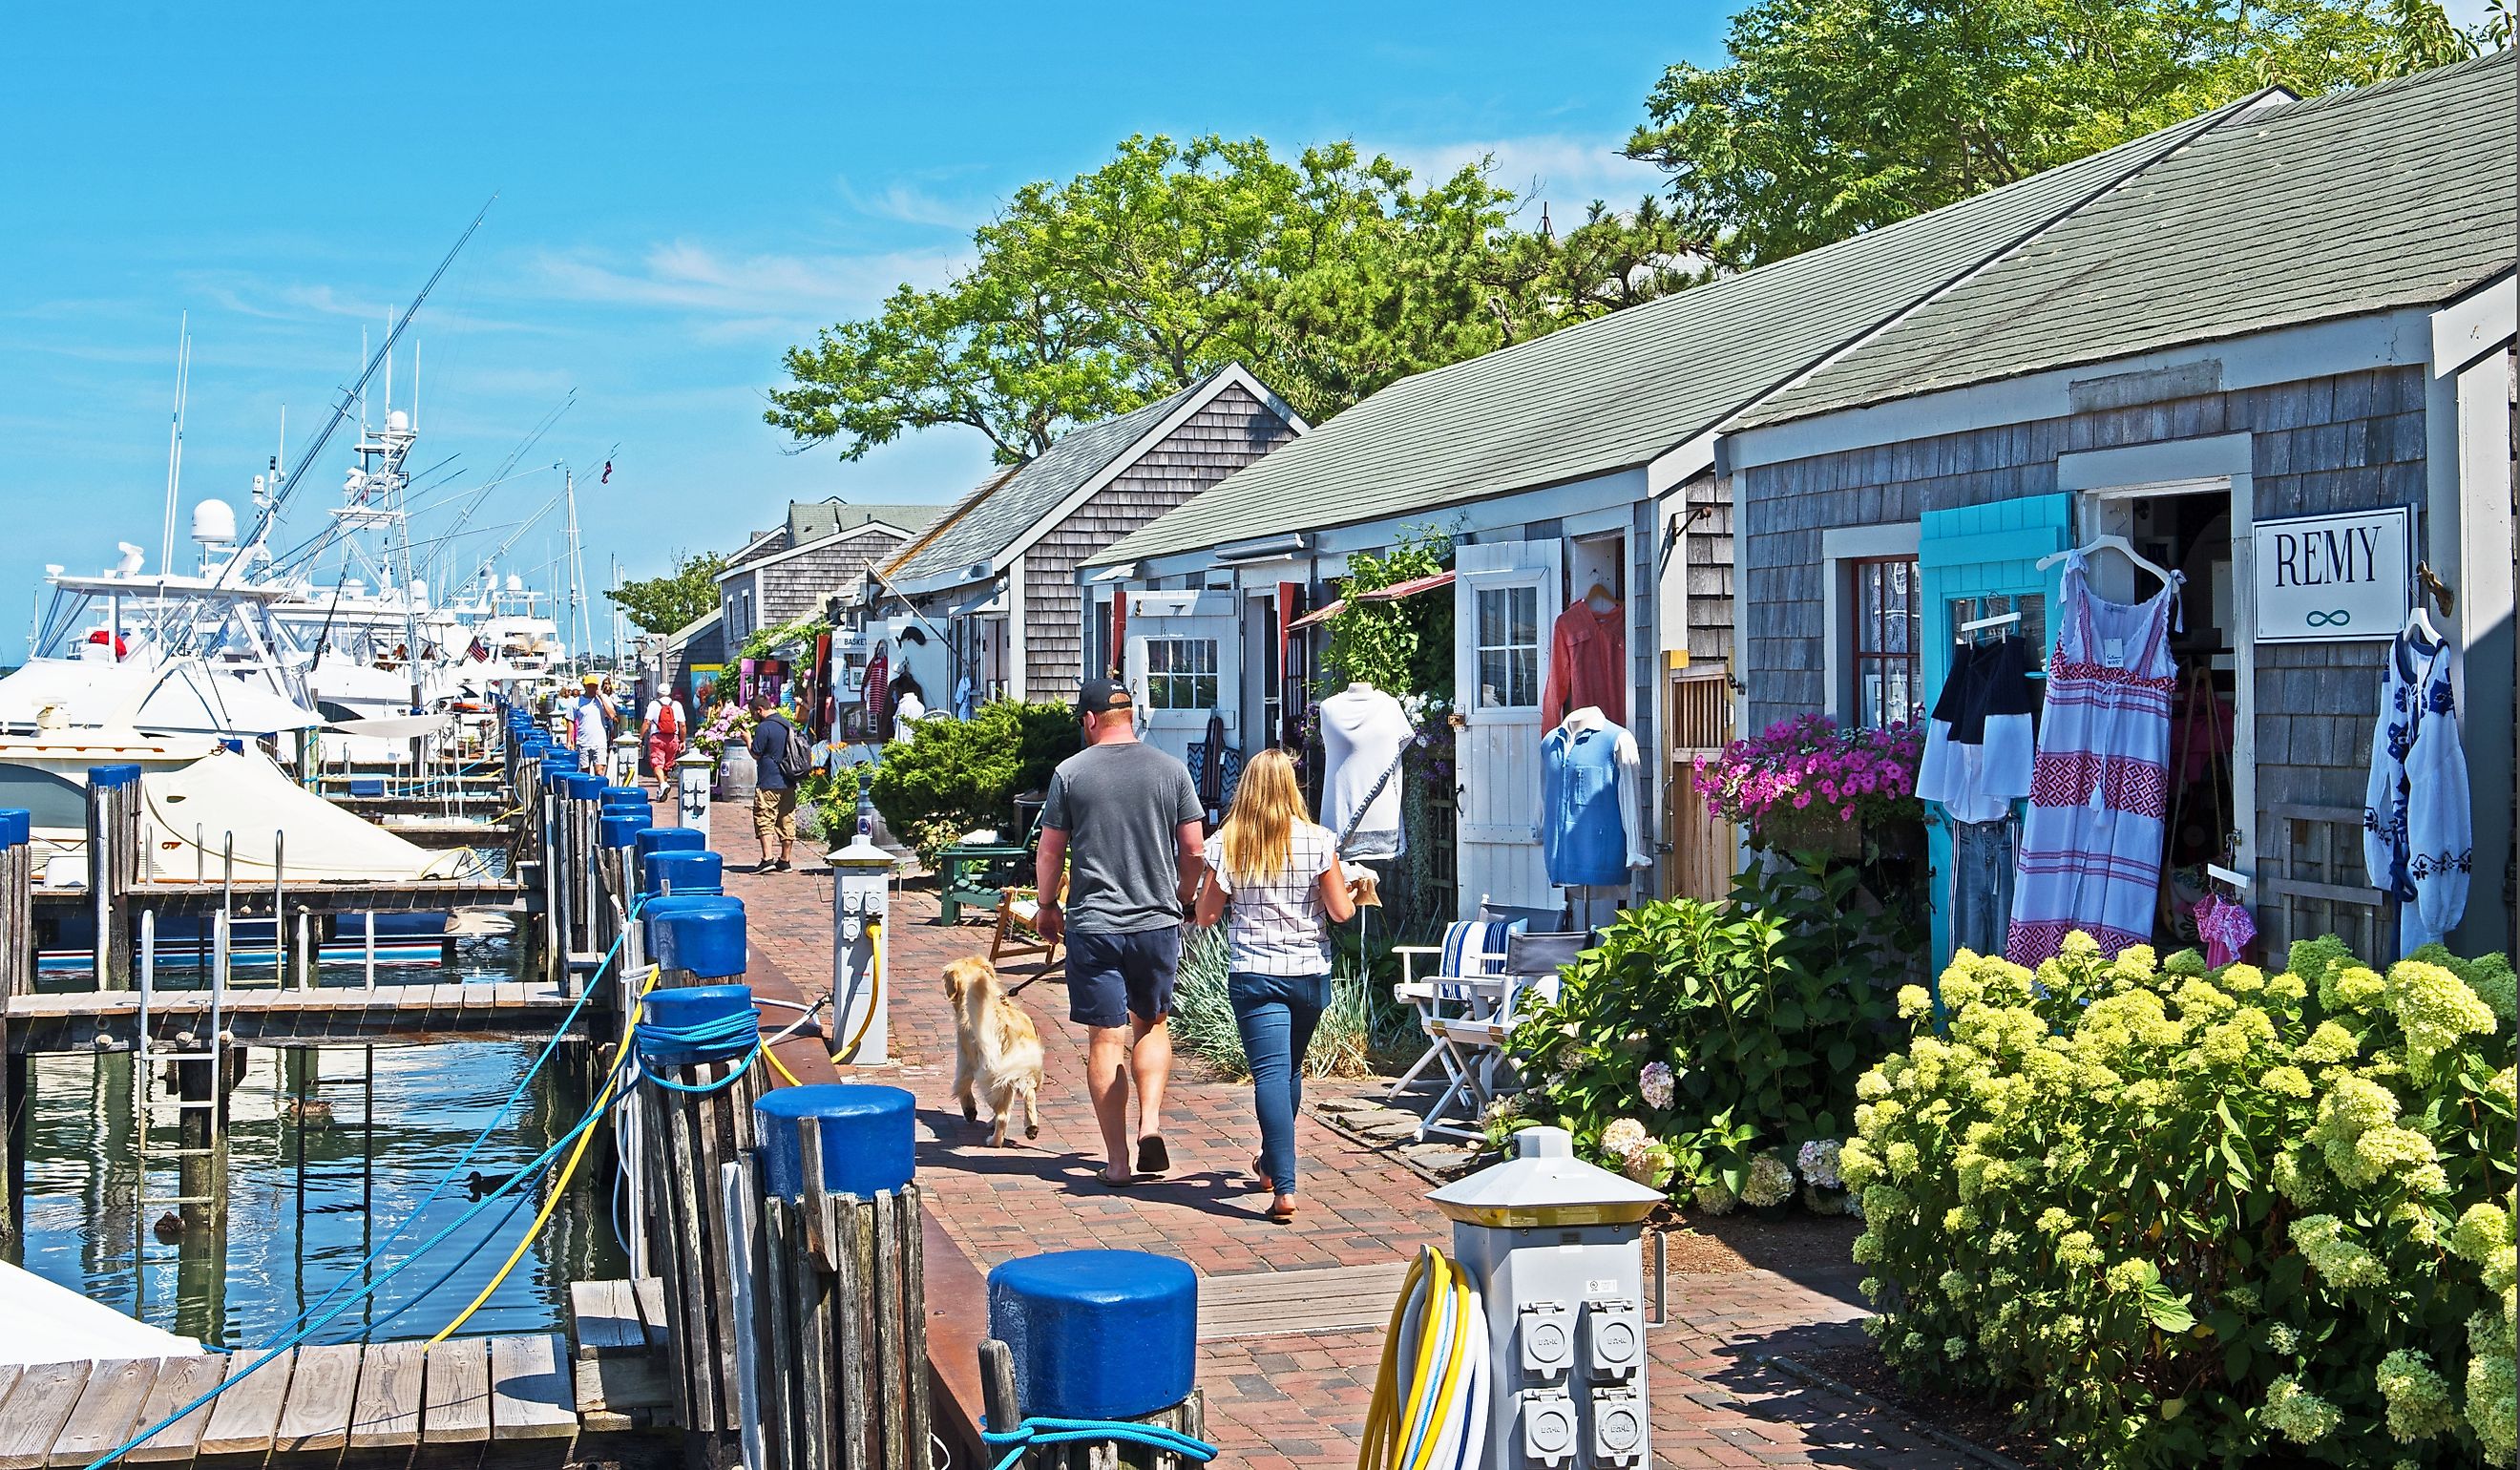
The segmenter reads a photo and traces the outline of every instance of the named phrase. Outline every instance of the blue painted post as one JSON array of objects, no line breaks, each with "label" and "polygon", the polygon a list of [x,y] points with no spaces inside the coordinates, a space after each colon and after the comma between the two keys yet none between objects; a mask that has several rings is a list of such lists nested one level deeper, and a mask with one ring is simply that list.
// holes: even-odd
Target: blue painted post
[{"label": "blue painted post", "polygon": [[738,1356],[750,1325],[737,1318],[733,1303],[739,1272],[748,1281],[756,1249],[748,1232],[732,1231],[719,1202],[722,1172],[755,1144],[754,1107],[768,1069],[759,1062],[760,1029],[749,987],[742,984],[746,956],[742,906],[729,899],[683,899],[649,914],[648,927],[656,964],[655,988],[647,990],[633,1039],[642,1075],[625,1127],[635,1135],[635,1208],[648,1263],[662,1282],[668,1310],[680,1329],[673,1333],[678,1406],[687,1431],[712,1437],[742,1429]]},{"label": "blue painted post", "polygon": [[784,1463],[918,1467],[930,1427],[920,1194],[915,1180],[913,1097],[899,1088],[859,1084],[817,1084],[773,1090],[757,1106],[761,1198],[762,1232],[769,1289],[760,1294],[760,1312],[774,1352],[761,1376],[797,1388],[764,1397],[774,1415],[764,1435],[788,1447]]}]

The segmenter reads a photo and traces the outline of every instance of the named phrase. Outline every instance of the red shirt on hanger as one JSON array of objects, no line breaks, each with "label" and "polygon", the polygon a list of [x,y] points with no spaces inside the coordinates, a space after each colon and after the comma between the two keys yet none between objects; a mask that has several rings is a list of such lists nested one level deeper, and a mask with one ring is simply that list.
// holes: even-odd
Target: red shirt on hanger
[{"label": "red shirt on hanger", "polygon": [[1549,668],[1541,700],[1541,720],[1544,730],[1555,726],[1569,709],[1598,706],[1613,725],[1626,726],[1627,678],[1622,608],[1615,606],[1607,613],[1598,613],[1581,598],[1566,608],[1555,621]]}]

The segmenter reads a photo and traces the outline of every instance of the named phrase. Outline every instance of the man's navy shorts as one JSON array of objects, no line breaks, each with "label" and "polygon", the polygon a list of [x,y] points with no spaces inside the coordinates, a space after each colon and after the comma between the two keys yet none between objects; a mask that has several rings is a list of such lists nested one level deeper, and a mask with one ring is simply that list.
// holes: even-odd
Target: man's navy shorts
[{"label": "man's navy shorts", "polygon": [[1173,998],[1181,942],[1181,929],[1168,927],[1126,933],[1080,933],[1068,935],[1067,982],[1071,1022],[1092,1027],[1123,1027],[1134,1017],[1148,1022],[1168,1015]]}]

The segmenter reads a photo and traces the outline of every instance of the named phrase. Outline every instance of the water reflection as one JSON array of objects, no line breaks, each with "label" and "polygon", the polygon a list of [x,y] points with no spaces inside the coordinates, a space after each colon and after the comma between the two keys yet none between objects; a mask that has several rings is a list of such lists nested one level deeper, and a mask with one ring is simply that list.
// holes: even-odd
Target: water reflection
[{"label": "water reflection", "polygon": [[[531,1066],[537,1043],[472,1041],[244,1049],[228,1115],[225,1228],[183,1228],[174,1109],[159,1109],[143,1188],[130,1054],[42,1056],[31,1059],[22,1207],[22,1265],[31,1271],[167,1329],[223,1348],[276,1341],[303,1310],[351,1275],[342,1297],[390,1270],[569,1129],[591,1102],[583,1047],[564,1045],[476,1154],[373,1267],[359,1264],[450,1169]],[[514,1190],[308,1339],[319,1343],[429,1335],[450,1320],[495,1273],[529,1225],[548,1185],[530,1183]],[[602,1146],[595,1147],[527,1257],[463,1328],[469,1334],[543,1331],[561,1325],[567,1281],[626,1273],[611,1229]],[[324,975],[326,984],[358,983],[355,971]],[[430,981],[460,978],[434,969],[408,978]]]}]

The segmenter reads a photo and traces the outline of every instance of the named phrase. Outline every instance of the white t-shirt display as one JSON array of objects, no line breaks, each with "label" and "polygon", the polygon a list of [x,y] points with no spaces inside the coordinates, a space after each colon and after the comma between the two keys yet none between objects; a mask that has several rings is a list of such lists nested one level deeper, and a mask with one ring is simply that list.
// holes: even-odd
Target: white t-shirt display
[{"label": "white t-shirt display", "polygon": [[914,724],[925,717],[927,712],[923,702],[916,692],[906,691],[900,694],[895,707],[895,739],[902,742],[910,742],[914,737]]},{"label": "white t-shirt display", "polygon": [[1336,836],[1356,823],[1342,854],[1353,861],[1380,861],[1395,857],[1404,850],[1400,774],[1384,780],[1415,732],[1399,699],[1365,683],[1357,683],[1322,701],[1318,709],[1326,762],[1323,806],[1324,824]]}]

